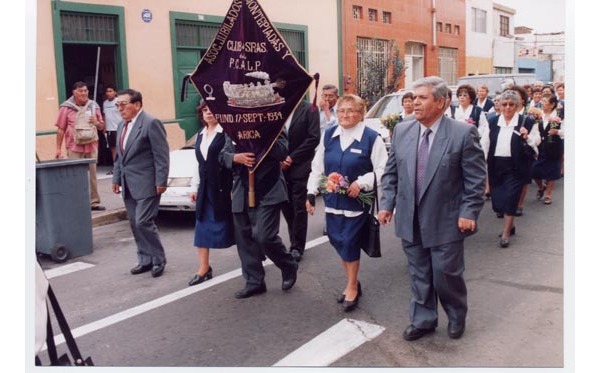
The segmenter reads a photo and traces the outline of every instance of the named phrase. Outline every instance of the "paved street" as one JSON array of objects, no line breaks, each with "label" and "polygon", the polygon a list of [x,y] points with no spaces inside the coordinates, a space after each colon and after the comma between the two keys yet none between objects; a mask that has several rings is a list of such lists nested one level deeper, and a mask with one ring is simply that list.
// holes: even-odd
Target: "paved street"
[{"label": "paved street", "polygon": [[[459,340],[450,340],[446,334],[446,317],[441,307],[438,331],[415,342],[405,342],[401,333],[408,324],[408,304],[410,293],[405,257],[390,225],[382,230],[383,258],[373,259],[363,256],[359,275],[364,294],[356,311],[343,314],[334,299],[345,283],[339,258],[322,233],[322,203],[318,199],[318,214],[309,218],[308,240],[311,246],[300,265],[298,283],[289,293],[282,292],[280,270],[267,262],[267,294],[237,301],[232,295],[243,286],[236,248],[210,251],[215,278],[194,288],[186,286],[197,267],[196,252],[192,245],[194,222],[192,214],[160,213],[159,227],[167,252],[168,264],[162,277],[155,279],[148,273],[136,276],[129,275],[129,270],[135,263],[135,246],[126,220],[93,228],[94,250],[92,254],[57,264],[40,257],[84,356],[91,356],[97,366],[167,366],[247,367],[308,365],[349,367],[563,367],[563,353],[563,179],[557,182],[553,205],[546,206],[535,198],[536,187],[531,184],[523,216],[516,219],[517,233],[508,249],[498,248],[498,237],[502,224],[492,211],[488,200],[480,219],[480,232],[466,241],[466,277],[469,294],[469,310],[465,335]],[[282,237],[287,243],[287,232],[282,218]],[[72,268],[76,271],[64,274],[60,272]],[[65,343],[59,345],[59,352],[66,349]]]}]

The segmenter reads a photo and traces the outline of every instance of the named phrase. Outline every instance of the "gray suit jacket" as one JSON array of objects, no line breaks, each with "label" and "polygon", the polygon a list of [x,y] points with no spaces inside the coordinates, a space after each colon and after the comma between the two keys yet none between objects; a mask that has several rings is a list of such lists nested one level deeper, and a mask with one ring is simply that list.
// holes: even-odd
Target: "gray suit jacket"
[{"label": "gray suit jacket", "polygon": [[117,158],[114,165],[112,182],[119,185],[123,188],[128,188],[133,198],[137,200],[156,196],[156,186],[167,186],[169,167],[169,147],[167,141],[165,129],[161,121],[142,111],[134,124],[128,137],[124,152],[121,151],[119,143],[125,122],[123,121],[119,124],[117,132]]},{"label": "gray suit jacket", "polygon": [[[461,233],[458,228],[458,217],[476,220],[484,204],[484,195],[486,175],[486,166],[476,127],[444,116],[432,143],[425,177],[418,205],[418,213],[422,243],[424,247],[432,247],[462,239],[470,233]],[[416,205],[415,194],[416,162],[420,123],[414,119],[398,124],[394,131],[389,157],[382,179],[381,209],[391,211],[395,208],[395,230],[397,236],[409,242],[414,242],[413,222]]]}]

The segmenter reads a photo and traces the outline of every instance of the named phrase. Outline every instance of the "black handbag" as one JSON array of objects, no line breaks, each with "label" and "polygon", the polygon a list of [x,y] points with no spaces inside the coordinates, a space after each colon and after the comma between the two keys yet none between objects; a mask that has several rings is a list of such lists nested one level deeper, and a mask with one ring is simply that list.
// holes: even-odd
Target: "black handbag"
[{"label": "black handbag", "polygon": [[370,257],[381,257],[380,230],[380,224],[376,216],[379,209],[378,204],[377,183],[375,174],[374,176],[374,200],[372,204],[366,220],[363,227],[361,236],[362,240],[361,245],[361,249]]},{"label": "black handbag", "polygon": [[[50,313],[48,309],[46,341],[48,355],[51,366],[70,366],[74,365],[79,366],[94,366],[92,359],[89,357],[83,359],[75,340],[68,325],[65,317],[60,307],[57,299],[50,285],[48,287],[48,298],[66,342],[66,343],[74,361],[72,362],[68,355],[66,353],[58,357],[56,346],[54,340],[54,336],[51,324]],[[37,355],[35,358],[35,366],[42,366],[41,360]]]}]

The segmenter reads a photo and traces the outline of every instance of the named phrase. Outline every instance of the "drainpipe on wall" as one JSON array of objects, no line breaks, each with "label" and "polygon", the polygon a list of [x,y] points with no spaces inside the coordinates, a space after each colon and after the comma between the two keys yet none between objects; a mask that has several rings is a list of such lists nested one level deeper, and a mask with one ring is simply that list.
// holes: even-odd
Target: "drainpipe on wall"
[{"label": "drainpipe on wall", "polygon": [[436,20],[436,1],[434,0],[432,0],[431,4],[432,8],[431,10],[432,14],[432,27],[433,41],[432,46],[435,47],[437,46],[437,41]]}]

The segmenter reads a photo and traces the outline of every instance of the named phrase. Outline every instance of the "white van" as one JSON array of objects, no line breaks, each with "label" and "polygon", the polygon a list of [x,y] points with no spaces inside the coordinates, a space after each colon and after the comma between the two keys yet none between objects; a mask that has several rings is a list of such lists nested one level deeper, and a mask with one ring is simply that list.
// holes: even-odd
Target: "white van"
[{"label": "white van", "polygon": [[465,76],[458,79],[457,85],[470,84],[476,91],[480,85],[485,84],[489,89],[489,97],[492,98],[501,93],[504,88],[509,84],[522,86],[527,84],[532,85],[539,79],[533,74],[487,74],[483,75],[475,75]]}]

